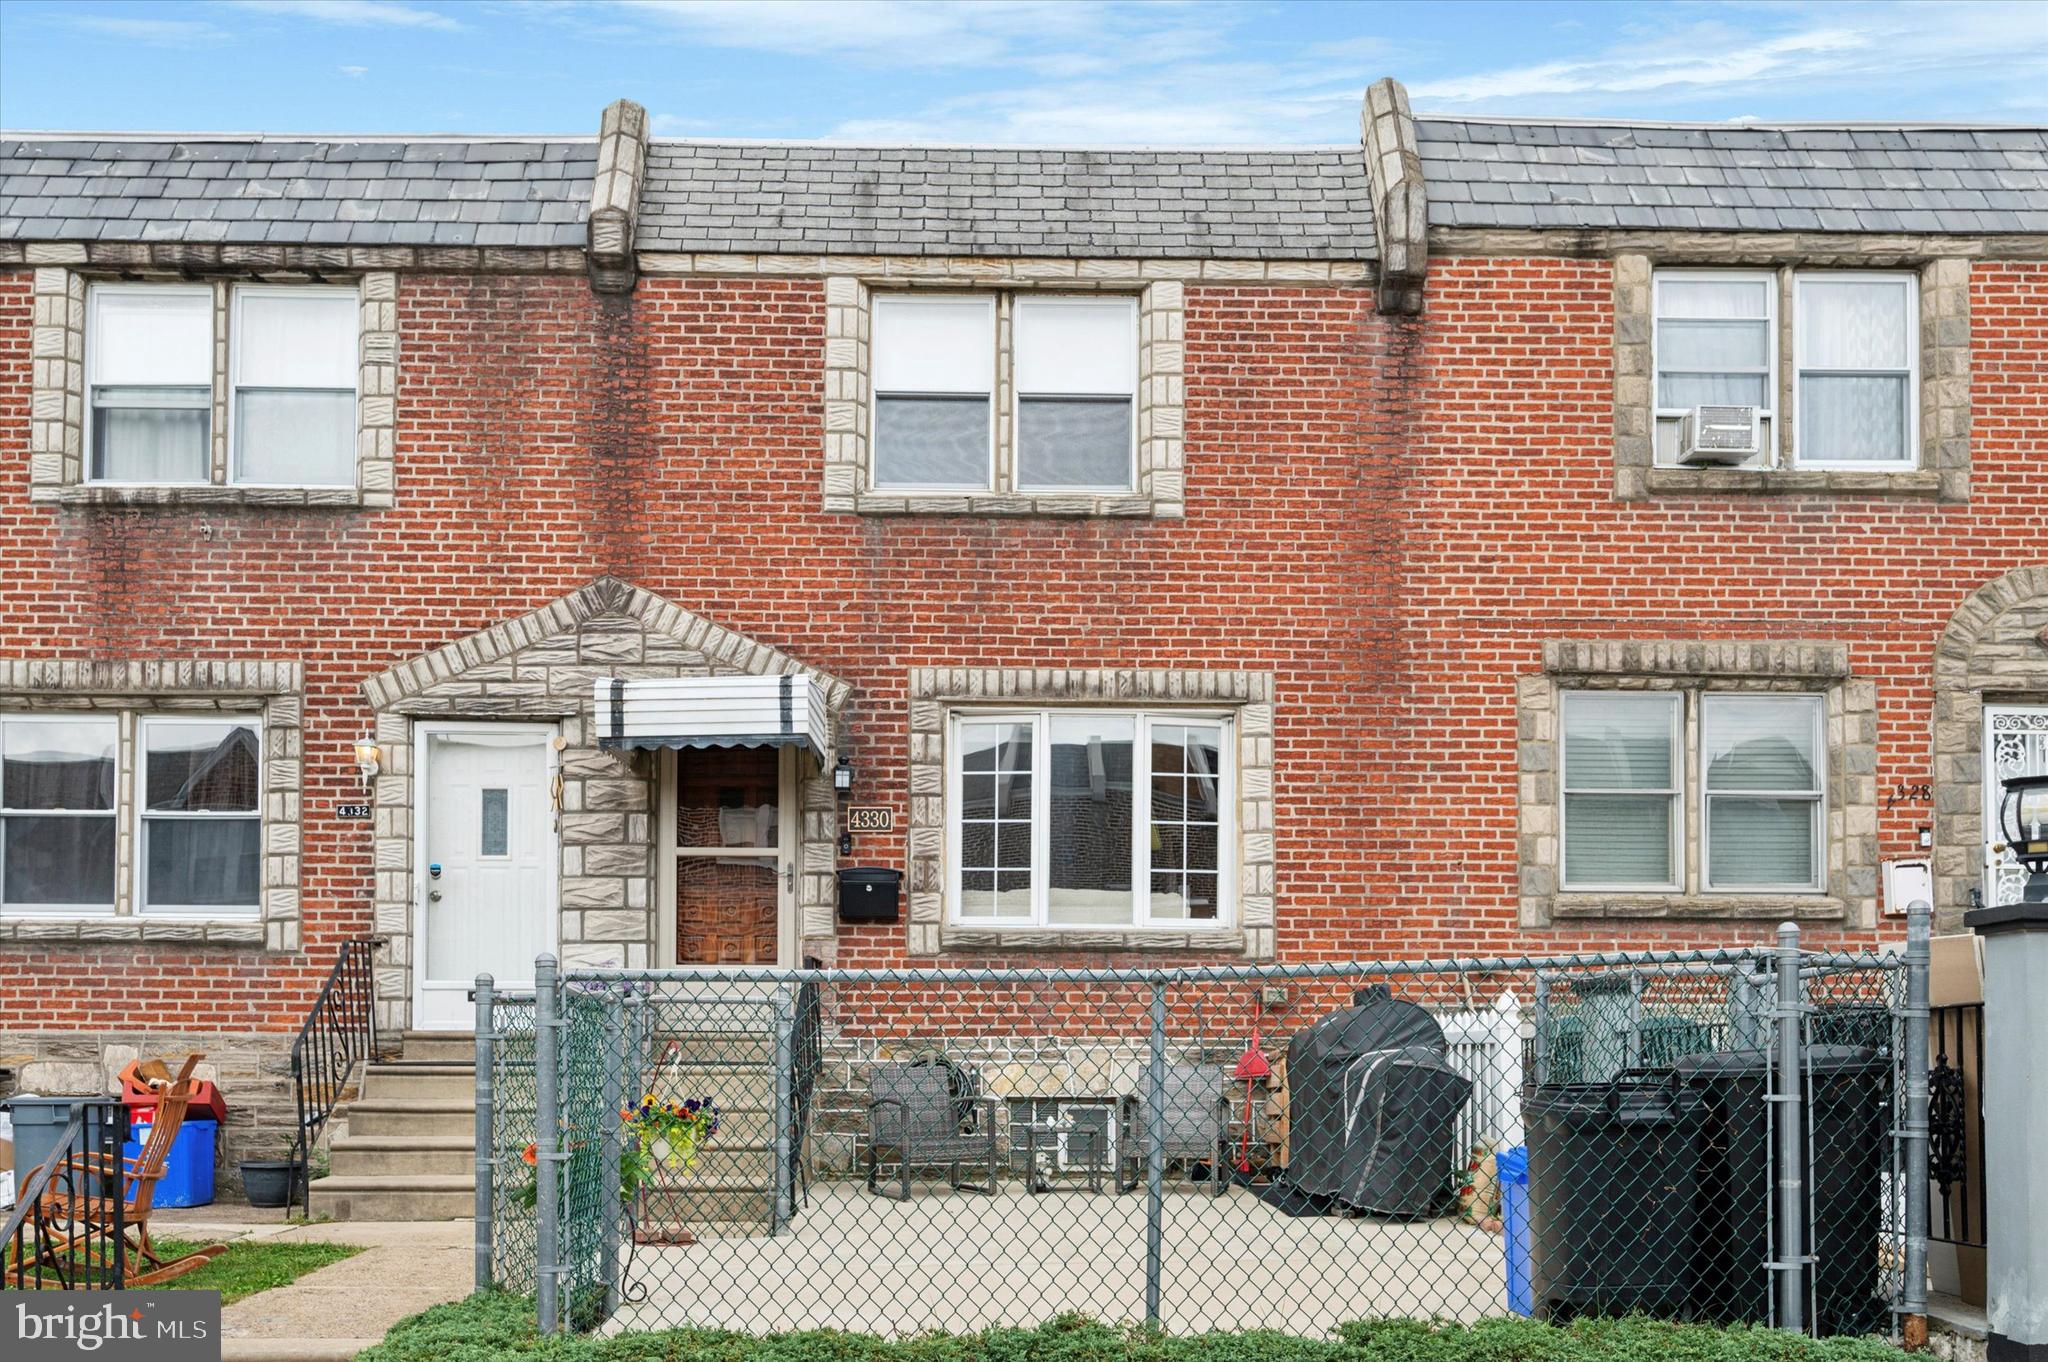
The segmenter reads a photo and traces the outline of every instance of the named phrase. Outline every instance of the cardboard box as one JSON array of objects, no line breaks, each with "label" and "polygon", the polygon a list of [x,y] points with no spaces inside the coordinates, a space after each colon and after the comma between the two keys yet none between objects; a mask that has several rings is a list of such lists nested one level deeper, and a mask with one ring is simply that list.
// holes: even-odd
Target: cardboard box
[{"label": "cardboard box", "polygon": [[1934,936],[1930,942],[1929,1004],[1936,1008],[1981,1004],[1983,1000],[1982,979],[1982,940],[1975,933]]}]

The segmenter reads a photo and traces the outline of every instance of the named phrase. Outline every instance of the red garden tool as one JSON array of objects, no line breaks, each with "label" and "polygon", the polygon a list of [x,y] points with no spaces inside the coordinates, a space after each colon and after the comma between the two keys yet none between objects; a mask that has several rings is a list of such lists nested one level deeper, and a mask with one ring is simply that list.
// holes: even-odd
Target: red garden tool
[{"label": "red garden tool", "polygon": [[1231,1075],[1234,1080],[1242,1080],[1245,1084],[1245,1109],[1243,1134],[1237,1168],[1240,1173],[1250,1174],[1249,1147],[1254,1124],[1253,1083],[1270,1075],[1271,1066],[1259,1045],[1258,1014],[1255,1003],[1251,1037],[1246,1050],[1236,1063]]}]

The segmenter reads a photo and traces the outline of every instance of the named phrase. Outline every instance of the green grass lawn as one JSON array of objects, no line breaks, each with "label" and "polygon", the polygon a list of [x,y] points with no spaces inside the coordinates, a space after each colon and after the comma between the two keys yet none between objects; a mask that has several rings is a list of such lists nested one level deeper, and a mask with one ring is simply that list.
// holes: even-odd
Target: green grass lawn
[{"label": "green grass lawn", "polygon": [[1369,1321],[1344,1326],[1334,1337],[1305,1338],[1264,1331],[1173,1337],[1066,1317],[1034,1329],[994,1329],[971,1335],[924,1335],[891,1342],[866,1335],[824,1331],[762,1337],[693,1329],[597,1336],[536,1337],[532,1299],[493,1291],[426,1311],[394,1326],[380,1345],[359,1354],[355,1362],[1908,1362],[1903,1352],[1875,1339],[1821,1339],[1761,1328],[1682,1325],[1640,1318],[1582,1320],[1564,1327],[1520,1318],[1487,1320],[1469,1326],[1402,1320]]},{"label": "green grass lawn", "polygon": [[[220,1290],[224,1305],[289,1283],[317,1269],[345,1259],[363,1251],[357,1246],[320,1243],[280,1243],[273,1240],[231,1241],[224,1252],[198,1269],[146,1289],[193,1289]],[[165,1238],[154,1241],[159,1254],[168,1262],[205,1246],[204,1242]]]}]

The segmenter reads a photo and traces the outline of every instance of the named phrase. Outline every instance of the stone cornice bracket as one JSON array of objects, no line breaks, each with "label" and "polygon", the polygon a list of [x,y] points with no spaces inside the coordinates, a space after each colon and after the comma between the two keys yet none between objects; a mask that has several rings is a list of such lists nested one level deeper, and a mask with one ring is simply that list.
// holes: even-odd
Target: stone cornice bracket
[{"label": "stone cornice bracket", "polygon": [[648,116],[643,106],[623,98],[607,106],[602,115],[588,229],[588,273],[593,290],[603,293],[631,293],[637,280],[634,246],[640,190],[646,169]]},{"label": "stone cornice bracket", "polygon": [[1361,119],[1363,147],[1370,186],[1379,260],[1377,307],[1381,313],[1419,314],[1422,309],[1428,234],[1427,201],[1422,167],[1407,91],[1390,76],[1374,82],[1366,92]]}]

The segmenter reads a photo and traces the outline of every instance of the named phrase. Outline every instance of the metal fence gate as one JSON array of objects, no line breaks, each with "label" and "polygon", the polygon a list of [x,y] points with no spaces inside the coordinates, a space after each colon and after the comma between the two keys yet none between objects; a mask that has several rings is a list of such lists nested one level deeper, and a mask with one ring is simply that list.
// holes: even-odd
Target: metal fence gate
[{"label": "metal fence gate", "polygon": [[1806,952],[1789,925],[1773,949],[1139,970],[567,971],[541,958],[534,995],[501,997],[479,980],[478,1279],[535,1294],[541,1328],[613,1331],[691,1325],[762,1332],[825,1326],[891,1335],[1041,1322],[1066,1311],[1186,1332],[1265,1327],[1315,1335],[1353,1318],[1640,1313],[1847,1334],[1889,1333],[1924,1308],[1926,1181],[1926,916],[1917,915],[1905,954]]}]

